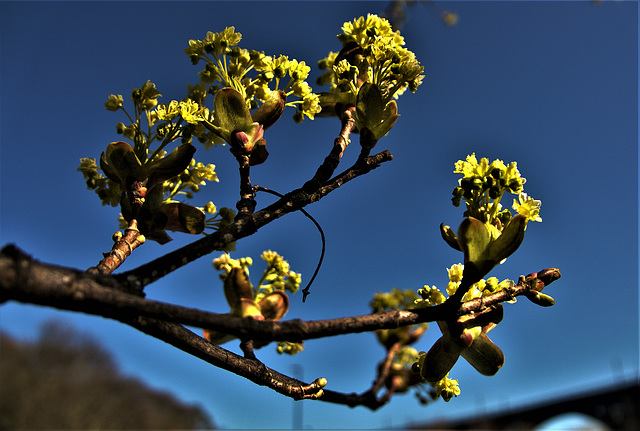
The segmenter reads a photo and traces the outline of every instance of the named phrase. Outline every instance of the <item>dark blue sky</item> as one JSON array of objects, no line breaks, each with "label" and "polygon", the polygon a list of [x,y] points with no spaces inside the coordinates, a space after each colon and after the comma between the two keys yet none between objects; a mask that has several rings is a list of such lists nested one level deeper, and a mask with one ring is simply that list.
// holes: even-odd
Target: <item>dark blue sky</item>
[{"label": "dark blue sky", "polygon": [[[510,279],[548,267],[558,267],[564,276],[547,291],[557,300],[554,308],[542,309],[522,299],[505,307],[505,319],[490,336],[505,352],[506,364],[494,378],[483,377],[462,361],[450,373],[461,382],[462,395],[450,402],[421,407],[411,396],[399,397],[378,412],[304,401],[304,423],[315,428],[356,428],[387,427],[520,405],[610,383],[638,373],[638,27],[637,2],[604,2],[598,6],[588,2],[443,2],[439,4],[460,14],[459,25],[448,29],[424,6],[411,9],[402,34],[425,68],[426,78],[416,94],[403,95],[398,102],[401,116],[390,135],[380,141],[377,148],[390,150],[395,159],[307,208],[322,225],[327,237],[327,257],[306,304],[294,295],[288,318],[318,319],[368,313],[373,293],[394,287],[418,289],[425,284],[446,287],[446,269],[462,258],[440,239],[438,224],[459,225],[463,212],[450,204],[450,192],[457,183],[452,164],[474,151],[480,157],[517,161],[529,194],[542,202],[542,223],[530,224],[524,244],[493,275]],[[184,98],[186,83],[195,83],[197,70],[182,52],[188,41],[233,24],[243,36],[240,46],[307,61],[317,77],[316,61],[341,47],[335,37],[344,21],[385,10],[386,2],[1,2],[0,243],[12,242],[42,261],[83,268],[95,265],[110,245],[118,210],[101,206],[76,170],[80,157],[97,157],[109,142],[119,140],[114,125],[125,118],[102,107],[110,92],[126,96],[150,78],[168,100]],[[32,338],[41,322],[52,317],[62,318],[97,336],[111,350],[127,372],[207,408],[218,425],[230,428],[289,428],[293,401],[204,363],[125,326],[100,318],[11,303],[0,306],[0,328],[22,338]],[[278,357],[270,346],[258,352],[261,360],[284,373],[293,373],[294,364],[302,364],[305,378],[327,377],[331,390],[366,391],[383,352],[370,333],[308,342],[302,355]],[[270,155],[268,162],[251,170],[254,183],[282,192],[301,186],[326,156],[339,129],[336,120],[320,119],[297,126],[286,117],[266,134]],[[239,244],[234,257],[251,256],[255,260],[253,275],[259,274],[259,254],[268,248],[280,252],[306,280],[312,275],[320,250],[319,234],[302,214],[292,214]],[[148,297],[224,313],[226,305],[218,278],[210,263],[217,254],[197,261],[148,288]],[[199,149],[197,159],[216,164],[221,183],[208,186],[195,203],[234,207],[237,196],[237,167],[227,148]],[[166,247],[149,241],[125,265],[127,270],[193,240],[177,233]],[[416,348],[426,351],[439,335],[433,329]],[[357,148],[348,149],[342,167],[356,160]],[[259,196],[259,207],[274,201],[268,196]]]}]

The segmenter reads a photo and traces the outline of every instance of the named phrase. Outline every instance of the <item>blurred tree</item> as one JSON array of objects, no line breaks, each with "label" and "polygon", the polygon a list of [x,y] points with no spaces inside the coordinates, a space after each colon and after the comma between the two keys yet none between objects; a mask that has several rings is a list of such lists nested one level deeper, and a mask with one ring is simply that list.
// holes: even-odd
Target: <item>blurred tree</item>
[{"label": "blurred tree", "polygon": [[139,381],[122,375],[110,355],[93,339],[57,321],[51,321],[43,325],[38,341],[31,343],[16,340],[4,333],[0,334],[2,360],[0,364],[0,429],[211,429],[215,426],[205,412],[198,407],[186,405],[175,399],[172,395],[149,388]]}]

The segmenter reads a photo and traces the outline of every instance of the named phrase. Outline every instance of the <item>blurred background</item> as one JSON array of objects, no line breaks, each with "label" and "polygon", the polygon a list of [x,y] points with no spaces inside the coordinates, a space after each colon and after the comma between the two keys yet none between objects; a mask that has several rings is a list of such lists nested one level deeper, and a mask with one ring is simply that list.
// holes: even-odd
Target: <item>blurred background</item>
[{"label": "blurred background", "polygon": [[[52,319],[98,344],[122,376],[142,382],[148,390],[171,394],[177,404],[209,417],[195,426],[229,428],[393,428],[494,412],[636,380],[638,373],[638,18],[636,2],[514,2],[447,2],[407,5],[401,29],[407,45],[425,67],[425,78],[417,93],[399,98],[399,121],[375,149],[389,149],[395,159],[307,208],[323,227],[327,238],[327,255],[306,304],[295,294],[287,318],[320,319],[370,313],[369,302],[375,292],[435,285],[443,290],[448,280],[446,269],[463,258],[441,240],[438,225],[458,226],[464,210],[451,206],[451,192],[458,180],[452,165],[469,154],[517,163],[529,195],[542,201],[542,223],[530,223],[525,243],[492,276],[510,278],[557,266],[564,276],[547,290],[557,304],[544,310],[523,298],[505,308],[505,319],[490,336],[506,355],[506,364],[495,377],[483,377],[461,360],[450,374],[459,380],[462,394],[448,403],[440,401],[422,407],[411,395],[399,396],[376,412],[312,401],[296,402],[201,361],[119,323],[96,317],[11,302],[0,306],[2,372],[12,373],[6,354],[15,343],[31,345],[46,337]],[[189,41],[232,25],[244,36],[239,46],[304,61],[313,68],[309,81],[316,92],[317,61],[342,47],[336,37],[345,21],[388,10],[389,2],[341,1],[303,2],[0,2],[0,32],[0,244],[14,243],[39,260],[82,269],[94,266],[111,246],[111,236],[117,228],[118,208],[102,207],[76,170],[81,157],[98,157],[109,142],[120,140],[114,125],[126,117],[103,109],[109,93],[127,95],[150,79],[163,94],[160,103],[186,96],[185,84],[196,83],[200,66],[193,66],[183,51]],[[272,345],[258,351],[258,358],[274,369],[309,381],[324,376],[331,390],[359,393],[369,388],[384,350],[370,333],[308,341],[303,352],[293,357],[277,355]],[[287,114],[267,134],[269,161],[251,170],[253,183],[284,193],[304,184],[327,155],[340,128],[337,120],[320,118],[296,126]],[[237,245],[232,257],[253,257],[252,275],[261,275],[260,252],[269,249],[279,252],[308,281],[320,255],[321,241],[315,227],[299,212],[278,220]],[[147,288],[148,298],[219,312],[228,311],[217,272],[210,266],[215,254],[194,262]],[[197,150],[197,160],[215,164],[220,180],[196,195],[195,206],[209,202],[233,208],[238,197],[238,174],[234,159],[225,147]],[[137,249],[121,270],[129,270],[195,239],[177,232],[165,247],[151,242]],[[434,327],[415,348],[427,351],[440,334]],[[360,150],[349,147],[338,171],[351,165]],[[259,208],[274,202],[272,196],[258,195]]]}]

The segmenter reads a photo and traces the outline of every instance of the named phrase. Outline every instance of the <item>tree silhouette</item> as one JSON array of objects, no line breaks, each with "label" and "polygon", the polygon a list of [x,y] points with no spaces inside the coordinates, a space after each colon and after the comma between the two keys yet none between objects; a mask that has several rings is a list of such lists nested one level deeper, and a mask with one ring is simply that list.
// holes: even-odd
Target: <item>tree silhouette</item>
[{"label": "tree silhouette", "polygon": [[42,326],[39,338],[34,342],[22,342],[14,339],[5,333],[0,334],[2,342],[2,360],[0,364],[0,428],[5,429],[211,429],[215,426],[205,412],[199,407],[186,405],[175,399],[172,395],[149,388],[139,380],[123,376],[109,353],[92,338],[56,321],[50,321]]}]

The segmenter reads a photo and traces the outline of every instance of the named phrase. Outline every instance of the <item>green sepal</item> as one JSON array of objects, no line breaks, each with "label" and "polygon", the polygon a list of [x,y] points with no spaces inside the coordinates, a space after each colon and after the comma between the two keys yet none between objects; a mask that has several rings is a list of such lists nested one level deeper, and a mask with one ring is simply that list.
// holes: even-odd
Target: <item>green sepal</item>
[{"label": "green sepal", "polygon": [[456,235],[451,227],[441,223],[440,230],[442,237],[449,246],[458,251],[463,251],[461,249]]},{"label": "green sepal", "polygon": [[125,186],[134,181],[142,181],[147,178],[147,172],[136,155],[132,147],[126,142],[121,141],[110,143],[100,157],[100,167],[108,178]]},{"label": "green sepal", "polygon": [[147,185],[149,189],[182,173],[189,165],[196,150],[194,146],[188,143],[185,143],[175,148],[172,152],[161,158],[150,162],[147,167],[149,178]]},{"label": "green sepal", "polygon": [[540,306],[547,307],[555,305],[555,300],[551,296],[535,291],[528,291],[524,294],[529,300],[535,304]]},{"label": "green sepal", "polygon": [[516,214],[504,228],[500,236],[495,240],[491,246],[490,253],[492,259],[497,263],[499,263],[515,252],[523,241],[527,222],[527,218],[520,214]]},{"label": "green sepal", "polygon": [[249,165],[252,166],[258,165],[262,163],[267,159],[269,154],[266,148],[266,139],[260,139],[252,145],[253,147],[249,156]]},{"label": "green sepal", "polygon": [[205,227],[205,214],[202,210],[187,204],[175,202],[177,203],[167,203],[161,206],[160,210],[167,218],[167,219],[164,229],[172,231],[181,232],[191,234],[199,234],[203,232]]},{"label": "green sepal", "polygon": [[461,356],[479,372],[484,375],[489,376],[494,376],[504,364],[505,359],[503,353],[500,348],[493,343],[485,333],[481,332],[475,336],[472,344],[461,352]]},{"label": "green sepal", "polygon": [[457,361],[463,349],[450,341],[445,341],[443,336],[437,340],[421,362],[419,367],[421,376],[428,382],[434,383],[439,381],[447,375]]},{"label": "green sepal", "polygon": [[319,104],[322,109],[320,113],[314,115],[317,117],[335,117],[339,116],[344,106],[355,104],[355,97],[350,93],[321,92],[319,95]]},{"label": "green sepal", "polygon": [[241,131],[248,132],[254,122],[251,117],[249,109],[243,96],[236,90],[229,87],[221,88],[215,95],[214,102],[214,112],[217,124],[221,130],[220,136],[230,144],[230,136],[233,131]]},{"label": "green sepal", "polygon": [[372,130],[378,139],[379,139],[388,134],[388,133],[395,124],[400,115],[397,114],[397,103],[393,100],[388,102],[384,109],[382,113],[382,121],[375,125]]},{"label": "green sepal", "polygon": [[288,312],[289,306],[289,299],[285,292],[280,290],[276,290],[262,298],[258,304],[265,319],[272,321],[279,321]]},{"label": "green sepal", "polygon": [[250,283],[246,269],[239,267],[233,267],[224,282],[224,292],[228,303],[231,308],[238,307],[241,299],[249,299],[253,300],[254,297],[253,292],[253,287]]},{"label": "green sepal", "polygon": [[473,275],[473,277],[478,279],[474,281],[467,276],[468,282],[472,283],[477,281],[489,272],[497,263],[490,258],[489,247],[491,240],[491,235],[484,223],[477,219],[472,217],[466,217],[459,227],[457,236],[459,245],[464,254],[464,267],[463,278],[467,275]]},{"label": "green sepal", "polygon": [[382,113],[384,108],[380,91],[376,85],[370,82],[365,82],[360,88],[358,92],[356,104],[356,122],[358,129],[369,128],[371,131],[382,119]]},{"label": "green sepal", "polygon": [[272,125],[282,116],[287,98],[286,94],[281,90],[279,90],[270,92],[268,99],[252,114],[252,121],[261,124],[264,130],[268,129]]}]

